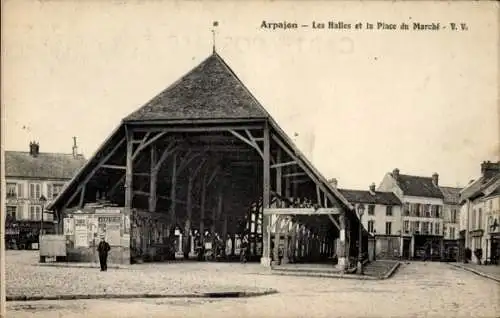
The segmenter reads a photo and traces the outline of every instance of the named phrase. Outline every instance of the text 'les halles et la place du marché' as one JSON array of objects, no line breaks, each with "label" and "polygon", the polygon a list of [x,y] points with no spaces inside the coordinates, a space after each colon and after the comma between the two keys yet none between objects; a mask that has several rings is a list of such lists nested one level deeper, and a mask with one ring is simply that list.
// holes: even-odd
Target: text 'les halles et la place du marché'
[{"label": "text 'les halles et la place du march\u00e9'", "polygon": [[302,28],[308,28],[321,30],[322,29],[347,30],[359,30],[363,29],[368,30],[411,30],[420,31],[425,30],[438,31],[447,29],[453,31],[467,31],[468,27],[466,23],[460,22],[461,23],[454,22],[446,23],[448,24],[437,22],[425,23],[415,22],[405,23],[405,22],[398,24],[382,22],[374,22],[376,23],[365,22],[347,23],[343,21],[336,21],[332,20],[327,22],[323,22],[313,21],[309,24],[301,24],[294,22],[289,22],[285,21],[279,22],[272,22],[263,20],[261,24],[261,29],[280,30],[292,30]]}]

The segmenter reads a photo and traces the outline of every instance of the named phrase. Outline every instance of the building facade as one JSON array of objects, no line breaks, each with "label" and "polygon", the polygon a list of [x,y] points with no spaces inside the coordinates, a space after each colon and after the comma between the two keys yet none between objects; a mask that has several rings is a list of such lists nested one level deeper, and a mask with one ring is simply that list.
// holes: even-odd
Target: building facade
[{"label": "building facade", "polygon": [[402,254],[403,258],[417,259],[441,259],[443,250],[443,218],[444,196],[439,186],[439,177],[436,172],[430,177],[425,177],[400,174],[399,169],[394,169],[392,173],[387,173],[384,177],[377,190],[383,192],[391,192],[395,194],[403,204],[401,221],[402,225],[401,233],[402,245]]},{"label": "building facade", "polygon": [[444,255],[445,259],[455,261],[459,258],[458,247],[458,243],[460,223],[460,206],[459,201],[461,188],[455,187],[445,187],[441,186],[440,188],[444,196],[443,216],[443,227]]},{"label": "building facade", "polygon": [[481,164],[481,177],[474,181],[472,181],[461,191],[460,196],[461,209],[460,214],[460,237],[462,249],[471,251],[469,260],[466,253],[462,253],[468,261],[481,264],[486,262],[497,263],[500,252],[499,248],[500,230],[500,162],[494,162],[486,161]]},{"label": "building facade", "polygon": [[[42,228],[46,231],[52,231],[54,221],[53,214],[44,212],[44,206],[56,197],[63,189],[65,184],[85,162],[84,157],[77,153],[76,139],[75,139],[72,154],[54,153],[39,153],[39,144],[35,142],[30,143],[29,152],[15,151],[5,151],[6,189],[6,248],[31,248],[33,244],[38,242],[38,236]],[[40,200],[42,195],[47,201]]]},{"label": "building facade", "polygon": [[344,189],[339,189],[343,196],[356,207],[362,204],[365,208],[362,218],[362,224],[367,231],[375,237],[375,258],[398,258],[401,256],[402,246],[401,234],[402,222],[402,204],[399,198],[391,192],[386,192],[376,191],[376,184],[371,184],[368,191]]}]

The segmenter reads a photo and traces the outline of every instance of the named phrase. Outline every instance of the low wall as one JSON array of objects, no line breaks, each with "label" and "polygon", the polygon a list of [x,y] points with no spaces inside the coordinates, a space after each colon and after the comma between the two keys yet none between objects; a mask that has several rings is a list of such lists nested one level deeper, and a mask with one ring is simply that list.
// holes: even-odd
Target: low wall
[{"label": "low wall", "polygon": [[[79,247],[75,248],[68,248],[66,257],[68,262],[99,262],[98,253],[96,249],[92,247],[84,248],[86,247]],[[117,246],[111,246],[111,249],[108,255],[108,264],[130,264],[130,248],[126,248]]]}]

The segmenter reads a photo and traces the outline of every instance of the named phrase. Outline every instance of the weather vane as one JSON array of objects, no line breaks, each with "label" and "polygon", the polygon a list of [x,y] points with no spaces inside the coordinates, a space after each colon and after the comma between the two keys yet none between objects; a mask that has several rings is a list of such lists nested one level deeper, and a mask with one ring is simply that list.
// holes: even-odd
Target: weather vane
[{"label": "weather vane", "polygon": [[213,24],[212,32],[213,38],[213,51],[215,54],[216,50],[216,33],[215,28],[219,25],[218,21],[214,21]]}]

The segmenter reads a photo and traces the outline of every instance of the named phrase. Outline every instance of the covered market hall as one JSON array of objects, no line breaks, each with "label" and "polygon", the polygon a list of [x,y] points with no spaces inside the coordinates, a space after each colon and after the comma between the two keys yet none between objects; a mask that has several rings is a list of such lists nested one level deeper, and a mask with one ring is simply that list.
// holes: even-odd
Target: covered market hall
[{"label": "covered market hall", "polygon": [[[221,260],[237,259],[240,249],[244,246],[248,260],[260,261],[263,265],[312,262],[325,262],[346,269],[357,260],[359,241],[359,220],[353,207],[313,166],[215,51],[208,58],[139,109],[125,118],[48,207],[58,217],[57,231],[67,237],[67,259],[75,261],[89,261],[95,258],[95,248],[103,236],[111,244],[110,262],[125,263],[172,260],[176,258],[206,260],[211,255]],[[362,249],[367,250],[368,234],[363,230]]]}]

